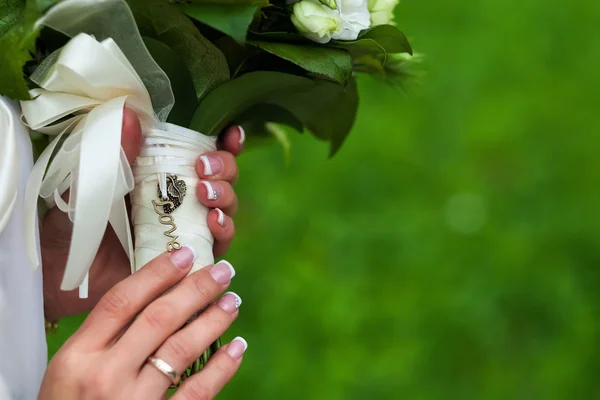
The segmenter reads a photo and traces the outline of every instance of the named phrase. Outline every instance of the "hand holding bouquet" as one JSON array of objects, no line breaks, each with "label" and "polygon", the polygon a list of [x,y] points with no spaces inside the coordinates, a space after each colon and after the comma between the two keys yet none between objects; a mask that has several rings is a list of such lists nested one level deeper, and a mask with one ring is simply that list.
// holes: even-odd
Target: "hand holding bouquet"
[{"label": "hand holding bouquet", "polygon": [[[215,136],[234,123],[243,126],[249,143],[273,139],[285,142],[286,131],[281,126],[310,131],[316,138],[329,142],[331,156],[340,149],[354,122],[359,100],[355,80],[358,73],[370,74],[396,85],[411,77],[412,47],[393,21],[394,0],[203,0],[181,1],[153,0],[36,0],[11,1],[5,7],[11,22],[0,28],[0,61],[3,66],[0,93],[22,100],[24,121],[33,130],[44,135],[38,140],[46,145],[30,178],[26,200],[29,209],[27,239],[32,265],[38,265],[35,238],[37,196],[68,214],[73,223],[73,236],[61,288],[68,291],[83,284],[82,295],[87,295],[86,277],[110,222],[135,271],[160,254],[189,244],[199,252],[192,272],[213,263],[213,237],[204,223],[209,209],[188,194],[204,189],[209,200],[217,200],[219,193],[208,181],[200,182],[194,168],[198,155],[216,149]],[[120,146],[123,107],[133,109],[140,121],[145,144],[132,170]],[[129,193],[131,197],[135,241],[130,232],[128,210],[123,199]],[[69,188],[71,194],[67,202],[62,197]]]}]

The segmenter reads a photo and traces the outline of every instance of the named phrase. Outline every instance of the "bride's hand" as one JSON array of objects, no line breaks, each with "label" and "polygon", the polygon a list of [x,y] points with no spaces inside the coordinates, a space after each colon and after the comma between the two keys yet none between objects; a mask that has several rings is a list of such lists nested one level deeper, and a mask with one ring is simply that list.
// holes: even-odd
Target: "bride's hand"
[{"label": "bride's hand", "polygon": [[[47,212],[42,222],[40,235],[44,284],[44,302],[46,318],[56,319],[89,311],[107,291],[117,283],[130,275],[130,263],[116,235],[109,225],[90,271],[89,299],[79,299],[78,290],[67,292],[61,291],[60,286],[69,250],[72,225],[67,215],[55,207]],[[234,157],[243,150],[244,134],[240,127],[232,127],[220,135],[218,143],[219,151],[206,154],[198,160],[196,169],[200,178],[208,182],[219,195],[216,201],[208,200],[206,185],[198,185],[197,198],[201,203],[210,208],[215,208],[208,213],[208,227],[215,238],[214,251],[215,258],[223,255],[228,249],[234,234],[234,223],[231,218],[237,210],[237,198],[232,186],[237,179],[238,168]],[[122,146],[130,163],[135,160],[141,149],[142,136],[139,121],[133,112],[127,109],[124,114],[123,125]]]},{"label": "bride's hand", "polygon": [[[184,246],[181,250],[161,255],[146,265],[142,270],[119,283],[102,298],[81,327],[65,344],[50,362],[41,387],[39,400],[102,399],[130,399],[158,400],[163,398],[172,382],[165,374],[146,361],[152,356],[165,362],[176,371],[182,372],[207,349],[229,326],[236,319],[241,301],[237,295],[229,292],[207,308],[197,319],[180,329],[196,312],[209,304],[228,287],[235,272],[228,263],[222,262],[194,273],[185,279],[194,258],[194,251]],[[215,353],[205,368],[185,381],[171,399],[212,399],[236,373],[247,345],[243,339],[236,338]]]}]

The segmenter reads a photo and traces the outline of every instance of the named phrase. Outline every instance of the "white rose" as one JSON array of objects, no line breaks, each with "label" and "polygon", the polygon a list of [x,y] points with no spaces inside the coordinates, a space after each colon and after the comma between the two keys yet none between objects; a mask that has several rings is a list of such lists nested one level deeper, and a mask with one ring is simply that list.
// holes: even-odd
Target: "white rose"
[{"label": "white rose", "polygon": [[389,24],[394,26],[394,10],[400,0],[368,0],[368,9],[371,14],[371,22],[373,26]]},{"label": "white rose", "polygon": [[335,9],[321,3],[333,3],[333,1],[325,0],[303,0],[294,4],[293,8],[292,21],[300,33],[311,40],[323,44],[329,42],[332,38],[338,40],[356,40],[361,31],[370,27],[370,15],[367,5],[367,0],[335,0]]},{"label": "white rose", "polygon": [[339,12],[312,0],[303,0],[293,5],[293,13],[291,17],[292,22],[301,34],[309,39],[319,43],[326,43],[330,41],[334,32],[338,31],[342,26],[342,21]]},{"label": "white rose", "polygon": [[342,22],[341,29],[336,30],[332,35],[332,38],[338,40],[356,40],[360,31],[370,28],[370,15],[367,4],[367,0],[336,0],[337,4],[337,11],[339,12]]}]

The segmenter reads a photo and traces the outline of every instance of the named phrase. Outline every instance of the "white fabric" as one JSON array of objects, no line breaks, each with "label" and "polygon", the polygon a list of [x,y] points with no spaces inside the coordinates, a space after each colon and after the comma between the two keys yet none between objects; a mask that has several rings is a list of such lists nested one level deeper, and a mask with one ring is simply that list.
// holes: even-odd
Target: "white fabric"
[{"label": "white fabric", "polygon": [[[149,95],[138,75],[114,41],[110,38],[100,42],[86,34],[79,34],[62,49],[54,65],[41,83],[41,89],[30,90],[33,100],[21,102],[24,120],[32,129],[58,137],[43,152],[32,171],[27,187],[26,200],[26,222],[28,255],[34,267],[39,265],[31,230],[34,224],[33,212],[39,195],[69,214],[73,224],[73,232],[66,269],[61,286],[62,290],[72,290],[81,285],[94,259],[109,221],[117,234],[123,247],[132,261],[133,247],[124,196],[133,189],[133,176],[125,155],[120,147],[123,111],[125,104],[134,109],[145,127],[157,125]],[[60,197],[69,187],[71,191],[68,205]],[[68,138],[57,148],[57,144],[68,133]],[[61,118],[65,119],[54,125]]]},{"label": "white fabric", "polygon": [[[38,26],[45,25],[72,37],[87,33],[84,37],[97,39],[105,49],[98,54],[93,54],[93,45],[82,45],[83,39],[69,50],[61,49],[47,58],[30,78],[40,86],[55,92],[48,96],[36,99],[32,117],[36,122],[27,121],[45,133],[59,135],[72,131],[67,143],[60,147],[60,160],[52,168],[56,176],[47,173],[45,183],[41,182],[51,155],[50,150],[41,157],[30,181],[27,199],[29,206],[26,221],[28,253],[32,266],[37,267],[40,263],[33,250],[32,229],[32,204],[38,192],[51,204],[68,213],[75,226],[68,267],[61,286],[63,290],[70,290],[85,281],[80,288],[80,297],[87,297],[87,271],[95,255],[108,218],[115,229],[124,248],[131,256],[132,250],[128,219],[122,198],[133,186],[131,172],[123,154],[115,145],[121,133],[115,127],[121,121],[122,113],[118,115],[119,102],[125,102],[136,111],[144,127],[151,128],[159,121],[165,121],[174,103],[174,99],[169,80],[150,55],[143,42],[130,9],[125,0],[64,0],[53,7],[37,22]],[[104,202],[97,214],[91,214],[91,207],[82,205],[102,190]],[[46,126],[73,112],[79,114],[89,112],[90,117],[79,116],[48,127]],[[68,188],[72,189],[70,205],[64,202],[60,197]],[[94,175],[94,162],[100,160],[102,173]],[[94,224],[82,230],[83,218],[91,218],[85,225]],[[40,90],[35,96],[46,95],[48,91]],[[84,197],[77,203],[77,193],[82,193]],[[58,61],[65,61],[66,69],[58,65]],[[86,187],[81,190],[77,184],[79,180]],[[103,147],[93,148],[100,141]],[[76,208],[82,209],[77,218]],[[108,132],[101,134],[99,127]],[[59,143],[57,138],[51,147]],[[100,176],[99,182],[93,176]]]},{"label": "white fabric", "polygon": [[145,264],[165,251],[169,239],[163,233],[171,228],[160,223],[151,201],[158,200],[159,181],[162,192],[162,198],[166,197],[165,188],[166,174],[173,174],[186,182],[187,194],[182,203],[171,215],[177,228],[172,234],[178,236],[178,244],[191,246],[199,253],[191,273],[214,262],[213,250],[213,237],[207,225],[207,214],[209,210],[196,199],[196,190],[199,180],[195,168],[196,161],[201,154],[216,150],[216,138],[206,136],[194,131],[170,124],[165,124],[163,130],[155,129],[147,132],[144,146],[134,168],[134,174],[136,181],[135,190],[131,193],[132,213],[135,237],[135,270],[142,268]]},{"label": "white fabric", "polygon": [[0,181],[4,185],[4,190],[0,190],[0,232],[2,232],[8,221],[17,198],[18,176],[17,140],[15,134],[8,134],[4,132],[12,132],[16,129],[14,125],[19,123],[19,121],[15,121],[13,117],[12,112],[8,109],[8,105],[3,103],[3,112],[0,113],[0,125],[4,133],[0,133]]},{"label": "white fabric", "polygon": [[[1,181],[3,193],[11,191],[17,195],[12,213],[8,216],[4,229],[0,231],[0,400],[32,400],[36,398],[46,366],[47,354],[44,327],[43,304],[42,273],[41,269],[35,271],[27,267],[28,263],[24,243],[23,204],[26,180],[33,164],[31,144],[27,130],[20,122],[20,113],[17,104],[0,96],[0,134],[2,145],[11,142],[15,145],[13,154],[9,157],[0,157],[0,177],[18,177],[18,182],[12,187],[5,187],[5,181]],[[39,241],[37,217],[35,214],[35,225],[33,229],[35,252],[39,252]]]},{"label": "white fabric", "polygon": [[[32,78],[42,88],[30,91],[34,100],[22,102],[24,120],[31,128],[57,137],[37,161],[29,180],[26,196],[26,242],[31,263],[36,268],[39,264],[33,238],[34,217],[33,212],[38,195],[68,214],[74,225],[73,236],[61,289],[72,290],[80,286],[80,296],[87,297],[87,273],[95,257],[108,222],[112,225],[135,270],[165,250],[163,232],[168,229],[158,223],[158,215],[148,212],[152,200],[157,199],[154,186],[158,181],[164,192],[167,174],[178,173],[173,163],[186,167],[185,179],[189,180],[190,196],[173,216],[184,226],[175,234],[181,234],[181,245],[192,245],[200,255],[194,270],[213,262],[212,247],[213,238],[206,225],[207,210],[194,199],[197,177],[193,171],[194,159],[190,152],[198,156],[203,152],[215,149],[214,140],[205,138],[199,133],[163,124],[174,101],[169,80],[147,53],[129,9],[123,0],[67,0],[52,8],[40,23],[74,36],[65,47],[53,55],[37,69]],[[181,155],[172,153],[146,157],[137,164],[159,169],[151,172],[147,167],[132,198],[134,225],[140,229],[136,234],[140,257],[134,262],[132,242],[124,196],[133,189],[133,174],[120,147],[122,111],[125,104],[136,112],[141,121],[144,137],[161,130],[184,132],[190,137],[198,137],[199,146],[190,142],[149,145],[155,149],[187,151],[183,165]],[[71,193],[68,204],[60,197],[70,187]]]}]

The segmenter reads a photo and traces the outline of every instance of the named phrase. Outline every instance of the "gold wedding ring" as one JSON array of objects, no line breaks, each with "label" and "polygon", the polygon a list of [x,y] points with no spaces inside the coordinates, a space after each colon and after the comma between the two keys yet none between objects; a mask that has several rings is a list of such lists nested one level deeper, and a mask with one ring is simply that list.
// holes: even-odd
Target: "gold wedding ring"
[{"label": "gold wedding ring", "polygon": [[170,379],[174,386],[178,385],[181,379],[181,375],[173,368],[169,364],[163,360],[155,357],[149,357],[147,362],[153,366]]}]

